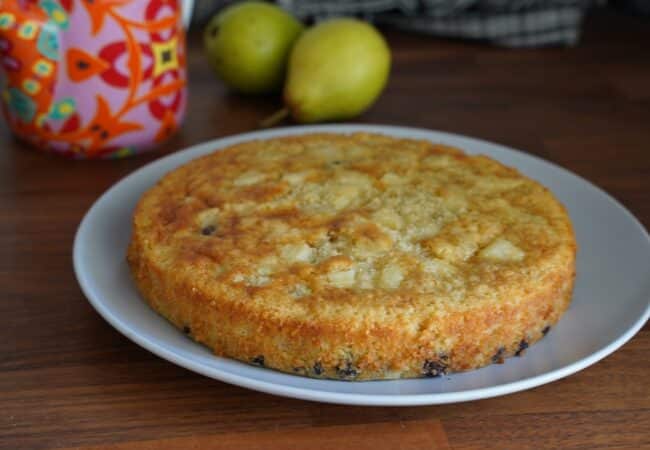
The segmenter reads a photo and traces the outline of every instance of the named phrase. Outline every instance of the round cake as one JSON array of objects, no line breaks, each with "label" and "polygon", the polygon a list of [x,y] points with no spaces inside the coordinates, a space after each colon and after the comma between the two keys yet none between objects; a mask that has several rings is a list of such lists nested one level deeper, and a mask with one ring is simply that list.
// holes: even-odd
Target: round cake
[{"label": "round cake", "polygon": [[576,244],[568,214],[555,197],[542,185],[487,157],[467,155],[457,149],[428,142],[361,133],[347,135],[321,133],[245,142],[196,159],[166,175],[141,198],[134,214],[133,233],[127,257],[137,287],[150,306],[193,339],[211,348],[215,354],[295,374],[344,380],[387,379],[432,376],[478,368],[521,353],[545,335],[569,305],[574,280]]}]

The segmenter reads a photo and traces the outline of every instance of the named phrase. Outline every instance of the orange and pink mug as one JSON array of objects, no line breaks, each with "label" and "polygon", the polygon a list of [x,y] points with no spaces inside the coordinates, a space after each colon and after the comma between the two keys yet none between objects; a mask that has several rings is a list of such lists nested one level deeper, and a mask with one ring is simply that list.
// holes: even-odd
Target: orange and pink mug
[{"label": "orange and pink mug", "polygon": [[43,150],[74,158],[113,158],[127,156],[153,147],[171,135],[182,124],[187,98],[187,86],[184,23],[188,21],[192,7],[192,0],[0,0],[0,66],[5,74],[2,89],[2,108],[8,124],[15,135]]}]

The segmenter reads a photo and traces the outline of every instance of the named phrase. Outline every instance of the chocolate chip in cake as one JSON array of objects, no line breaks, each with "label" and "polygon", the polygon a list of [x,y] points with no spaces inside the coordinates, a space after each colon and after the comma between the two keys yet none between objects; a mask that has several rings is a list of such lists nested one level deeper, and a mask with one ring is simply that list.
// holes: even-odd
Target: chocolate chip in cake
[{"label": "chocolate chip in cake", "polygon": [[183,327],[183,333],[187,335],[189,335],[191,332],[191,328],[187,325]]},{"label": "chocolate chip in cake", "polygon": [[422,369],[422,374],[426,377],[438,377],[446,373],[448,367],[446,361],[448,359],[446,355],[441,355],[440,359],[436,360],[425,360]]},{"label": "chocolate chip in cake", "polygon": [[322,366],[320,362],[316,362],[313,367],[313,370],[316,375],[321,375],[323,372],[324,371]]},{"label": "chocolate chip in cake", "polygon": [[519,344],[518,350],[516,351],[515,356],[522,356],[525,352],[525,351],[529,346],[528,342],[524,339],[522,339]]},{"label": "chocolate chip in cake", "polygon": [[504,364],[505,347],[502,346],[498,348],[497,352],[493,355],[492,359],[492,363],[500,364]]},{"label": "chocolate chip in cake", "polygon": [[202,235],[207,236],[211,235],[216,231],[216,227],[213,225],[209,225],[202,228],[201,233]]},{"label": "chocolate chip in cake", "polygon": [[263,355],[258,355],[251,360],[252,364],[258,365],[259,366],[264,367],[265,363],[265,359]]},{"label": "chocolate chip in cake", "polygon": [[336,369],[337,374],[339,378],[345,379],[350,378],[355,378],[358,374],[358,372],[356,368],[348,361],[345,365],[344,367],[337,366]]},{"label": "chocolate chip in cake", "polygon": [[550,325],[548,325],[542,329],[542,333],[544,336],[547,335],[550,330]]}]

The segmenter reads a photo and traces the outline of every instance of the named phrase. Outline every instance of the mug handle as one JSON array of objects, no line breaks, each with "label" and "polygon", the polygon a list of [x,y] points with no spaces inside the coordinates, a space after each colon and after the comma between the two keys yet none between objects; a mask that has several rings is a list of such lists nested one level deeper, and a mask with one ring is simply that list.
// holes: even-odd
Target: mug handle
[{"label": "mug handle", "polygon": [[184,25],[186,29],[188,29],[190,25],[194,3],[194,0],[180,0],[182,8],[183,20]]}]

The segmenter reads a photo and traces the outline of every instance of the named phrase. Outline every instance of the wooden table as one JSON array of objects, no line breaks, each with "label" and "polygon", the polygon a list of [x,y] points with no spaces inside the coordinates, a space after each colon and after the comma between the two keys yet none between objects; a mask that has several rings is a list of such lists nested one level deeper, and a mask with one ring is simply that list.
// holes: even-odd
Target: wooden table
[{"label": "wooden table", "polygon": [[[113,329],[92,308],[79,289],[72,270],[71,251],[74,232],[84,213],[102,192],[126,174],[163,155],[201,141],[254,129],[258,121],[278,107],[275,98],[244,98],[227,93],[207,67],[197,36],[193,36],[190,49],[191,93],[189,114],[183,131],[156,153],[122,161],[70,162],[34,152],[11,140],[4,124],[1,131],[0,192],[0,449],[103,446],[112,449],[190,448],[295,449],[433,449],[650,448],[650,327],[646,327],[622,349],[586,370],[559,381],[521,393],[469,403],[426,407],[392,408],[336,406],[276,397],[228,385],[190,372],[146,352]],[[648,227],[650,222],[650,22],[607,12],[595,12],[588,20],[582,45],[572,49],[508,50],[475,44],[437,40],[403,33],[386,32],[394,53],[394,70],[387,90],[373,109],[358,120],[362,122],[404,125],[456,132],[499,142],[549,159],[585,177],[618,198]]]}]

